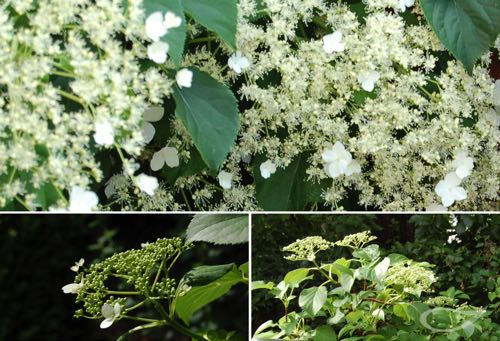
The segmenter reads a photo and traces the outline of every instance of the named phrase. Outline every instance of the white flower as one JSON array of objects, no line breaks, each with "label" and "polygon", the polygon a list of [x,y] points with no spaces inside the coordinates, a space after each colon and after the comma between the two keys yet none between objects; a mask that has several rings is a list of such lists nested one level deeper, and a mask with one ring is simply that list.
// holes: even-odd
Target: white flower
[{"label": "white flower", "polygon": [[142,133],[144,140],[146,144],[150,142],[153,138],[155,134],[155,127],[149,122],[155,122],[160,121],[164,114],[164,109],[161,107],[151,107],[145,111],[143,116],[145,121],[142,127]]},{"label": "white flower", "polygon": [[170,11],[167,11],[164,17],[163,25],[166,30],[168,31],[168,29],[173,28],[175,28],[181,26],[182,22],[182,18],[178,16],[174,13]]},{"label": "white flower", "polygon": [[184,69],[179,70],[176,75],[176,81],[178,85],[180,88],[184,87],[189,88],[192,86],[193,72],[188,69],[184,68]]},{"label": "white flower", "polygon": [[164,19],[161,12],[158,11],[151,14],[146,20],[145,28],[146,30],[146,34],[149,38],[155,42],[158,42],[162,36],[164,36],[167,32],[167,28],[164,23]]},{"label": "white flower", "polygon": [[100,145],[109,146],[113,144],[114,142],[114,131],[113,127],[110,123],[109,121],[102,120],[95,123],[95,132],[93,136],[96,143]]},{"label": "white flower", "polygon": [[104,329],[110,327],[120,314],[121,312],[121,307],[119,303],[115,303],[113,307],[109,303],[104,303],[101,309],[101,312],[105,320],[102,321],[99,328]]},{"label": "white flower", "polygon": [[157,178],[142,173],[136,177],[137,185],[140,189],[149,195],[153,197],[154,193],[159,186],[159,184]]},{"label": "white flower", "polygon": [[270,160],[268,160],[266,161],[260,165],[260,169],[261,175],[264,179],[270,178],[269,177],[276,172],[276,165]]},{"label": "white flower", "polygon": [[380,263],[375,266],[374,271],[376,279],[379,280],[383,279],[387,272],[389,268],[390,264],[390,259],[387,257],[385,257]]},{"label": "white flower", "polygon": [[83,277],[80,283],[71,283],[66,285],[62,287],[62,291],[66,294],[78,294],[78,292],[82,289],[84,285],[84,282]]},{"label": "white flower", "polygon": [[225,171],[221,171],[218,175],[218,179],[219,183],[220,186],[225,189],[230,189],[232,186],[232,182],[233,174]]},{"label": "white flower", "polygon": [[83,258],[82,258],[77,262],[74,263],[76,264],[69,269],[73,271],[75,272],[78,272],[79,268],[83,266],[84,262],[85,262]]},{"label": "white flower", "polygon": [[458,234],[457,234],[455,229],[447,229],[447,232],[450,233],[451,233],[448,237],[447,243],[450,244],[454,242],[460,243],[462,242],[460,238],[458,238]]},{"label": "white flower", "polygon": [[160,64],[165,63],[169,49],[169,44],[160,40],[149,45],[147,50],[148,58],[154,61],[155,63]]},{"label": "white flower", "polygon": [[228,66],[238,74],[239,74],[245,69],[249,67],[250,67],[250,62],[247,58],[243,56],[241,52],[236,52],[235,54],[231,55],[231,56],[228,60]]},{"label": "white flower", "polygon": [[73,186],[70,195],[69,209],[70,212],[91,212],[98,204],[98,197],[95,193],[91,191],[87,191],[77,186]]},{"label": "white flower", "polygon": [[457,176],[461,179],[462,179],[468,176],[473,168],[474,168],[474,162],[472,158],[467,155],[467,152],[461,151],[455,155],[455,158],[453,162],[452,161],[452,165],[455,169],[455,172]]},{"label": "white flower", "polygon": [[406,8],[409,7],[413,6],[415,2],[415,0],[400,0],[400,8],[402,12],[405,12]]},{"label": "white flower", "polygon": [[167,146],[163,148],[158,152],[154,153],[150,163],[150,166],[153,171],[157,171],[163,168],[164,164],[172,168],[179,166],[179,159],[178,152],[176,148]]},{"label": "white flower", "polygon": [[432,203],[428,206],[427,206],[425,210],[431,212],[431,211],[436,212],[443,212],[447,211],[447,208],[444,206],[436,203]]},{"label": "white flower", "polygon": [[344,44],[342,41],[342,33],[338,31],[336,31],[332,33],[324,36],[323,39],[323,48],[326,53],[330,54],[334,52],[340,52],[344,51]]},{"label": "white flower", "polygon": [[493,92],[493,103],[496,107],[500,107],[500,79],[495,81],[495,84]]},{"label": "white flower", "polygon": [[455,172],[453,172],[446,175],[445,179],[440,181],[435,188],[436,193],[441,199],[444,206],[447,207],[451,206],[455,201],[463,200],[467,198],[467,193],[465,189],[459,186],[461,181],[461,179],[457,176]]},{"label": "white flower", "polygon": [[364,90],[369,92],[373,91],[376,82],[379,80],[380,76],[379,72],[375,71],[370,71],[359,75],[357,79],[361,86]]},{"label": "white flower", "polygon": [[379,320],[385,320],[385,314],[383,310],[379,308],[377,308],[372,312],[372,316]]},{"label": "white flower", "polygon": [[361,173],[361,169],[360,165],[358,161],[352,159],[352,156],[350,152],[346,150],[344,146],[341,142],[337,141],[330,149],[325,150],[322,154],[322,158],[325,163],[325,172],[329,177],[334,178],[344,174],[349,176],[355,173]]}]

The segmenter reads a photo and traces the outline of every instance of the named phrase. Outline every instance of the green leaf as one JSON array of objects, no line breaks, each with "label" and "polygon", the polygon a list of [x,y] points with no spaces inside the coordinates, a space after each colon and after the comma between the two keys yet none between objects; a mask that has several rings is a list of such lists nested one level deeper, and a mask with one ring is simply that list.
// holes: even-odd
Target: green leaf
[{"label": "green leaf", "polygon": [[248,215],[235,215],[231,214],[221,215],[207,215],[197,214],[191,221],[188,227],[186,237],[186,242],[203,241],[218,244],[235,244],[248,242]]},{"label": "green leaf", "polygon": [[234,269],[227,273],[222,277],[206,285],[193,287],[185,294],[177,298],[175,306],[175,311],[180,318],[187,324],[188,324],[193,313],[200,309],[204,306],[219,298],[228,292],[234,285],[243,281],[240,272]]},{"label": "green leaf", "polygon": [[267,283],[263,281],[253,281],[251,284],[251,290],[266,289],[270,290],[274,288],[274,283],[272,282],[267,282]]},{"label": "green leaf", "polygon": [[173,94],[176,104],[175,114],[182,122],[190,134],[197,148],[206,164],[213,170],[217,170],[224,160],[235,142],[239,128],[239,113],[237,101],[230,89],[225,85],[212,78],[210,75],[195,68],[189,68],[193,73],[193,79],[191,88],[180,88],[175,85]]},{"label": "green leaf", "polygon": [[260,165],[263,158],[256,158],[253,170],[256,188],[256,198],[261,207],[265,210],[270,211],[300,211],[305,209],[308,203],[313,203],[320,200],[321,190],[321,184],[315,183],[308,181],[306,171],[309,165],[307,161],[309,156],[305,154],[300,154],[284,169],[278,168],[276,172],[267,179],[262,178],[260,171]]},{"label": "green leaf", "polygon": [[375,259],[380,256],[379,246],[375,244],[371,244],[361,249],[353,251],[353,256],[360,259],[364,259],[368,261],[371,261]]},{"label": "green leaf", "polygon": [[185,20],[184,9],[180,0],[144,0],[144,6],[146,18],[151,14],[158,11],[164,15],[167,11],[173,12],[177,16],[181,17],[182,21],[181,25],[178,27],[169,29],[167,33],[160,40],[169,44],[169,55],[177,66],[180,66],[182,62],[187,31],[186,18]]},{"label": "green leaf", "polygon": [[291,287],[298,287],[299,284],[305,279],[306,279],[309,273],[309,269],[305,268],[298,268],[300,269],[295,269],[287,273],[284,278],[284,282]]},{"label": "green leaf", "polygon": [[299,297],[299,306],[305,311],[312,316],[316,315],[319,312],[326,302],[327,296],[327,289],[322,286],[320,287],[313,287],[302,290]]},{"label": "green leaf", "polygon": [[181,281],[185,284],[192,286],[200,286],[205,285],[216,280],[220,278],[230,271],[235,269],[235,263],[230,263],[232,264],[227,264],[211,266],[199,266],[194,268],[186,273],[183,277]]},{"label": "green leaf", "polygon": [[500,2],[496,0],[421,0],[420,2],[425,15],[429,23],[441,41],[445,46],[456,58],[462,62],[470,74],[475,63],[489,48],[495,40],[500,31]]},{"label": "green leaf", "polygon": [[350,293],[351,290],[354,283],[354,277],[351,276],[345,273],[341,273],[340,280],[341,287],[346,291],[344,292]]},{"label": "green leaf", "polygon": [[335,341],[337,340],[337,336],[334,330],[330,326],[326,325],[323,325],[316,328],[315,333],[313,339],[313,341]]},{"label": "green leaf", "polygon": [[56,203],[58,199],[60,199],[59,193],[56,189],[53,184],[49,183],[44,183],[35,193],[36,196],[35,200],[38,205],[40,205],[43,211],[48,211],[49,207]]},{"label": "green leaf", "polygon": [[237,16],[237,0],[182,0],[184,6],[187,13],[195,19],[199,23],[208,29],[215,32],[230,46],[234,49],[236,49]]}]

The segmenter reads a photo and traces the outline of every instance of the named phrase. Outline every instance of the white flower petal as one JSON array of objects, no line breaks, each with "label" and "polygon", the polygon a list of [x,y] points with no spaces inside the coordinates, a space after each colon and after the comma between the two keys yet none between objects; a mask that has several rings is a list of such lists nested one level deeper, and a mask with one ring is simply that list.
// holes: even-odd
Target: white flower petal
[{"label": "white flower petal", "polygon": [[104,303],[101,308],[101,313],[103,317],[107,319],[111,319],[115,317],[113,306],[107,303]]},{"label": "white flower petal", "polygon": [[185,87],[186,88],[190,88],[192,85],[193,76],[193,72],[188,69],[184,68],[184,69],[179,70],[176,75],[176,81],[179,87],[181,88]]},{"label": "white flower petal", "polygon": [[165,63],[169,49],[169,44],[160,40],[149,45],[147,50],[148,58],[158,64],[162,64]]},{"label": "white flower petal", "polygon": [[109,146],[113,144],[114,142],[114,130],[112,125],[107,121],[98,121],[95,125],[95,132],[93,136],[96,143],[100,145]]},{"label": "white flower petal", "polygon": [[142,173],[136,177],[137,185],[141,190],[151,196],[153,196],[155,191],[159,186],[159,184],[157,178]]},{"label": "white flower petal", "polygon": [[156,107],[151,107],[144,112],[143,117],[144,115],[144,120],[150,122],[156,122],[161,120],[164,115],[164,108],[159,106],[154,106]]},{"label": "white flower petal", "polygon": [[153,171],[157,171],[164,167],[165,161],[162,153],[161,150],[159,151],[154,153],[152,158],[150,162],[150,166]]},{"label": "white flower petal", "polygon": [[146,34],[149,38],[155,42],[159,41],[162,36],[166,34],[167,30],[164,24],[164,20],[163,16],[161,12],[158,11],[151,14],[146,20],[145,26]]},{"label": "white flower petal", "polygon": [[243,70],[248,68],[251,64],[249,60],[245,57],[243,56],[241,52],[237,51],[236,54],[231,55],[229,59],[228,60],[228,66],[234,71],[238,74],[240,74]]},{"label": "white flower petal", "polygon": [[82,288],[82,284],[76,283],[70,283],[72,284],[68,284],[62,287],[62,291],[66,294],[77,294],[80,289]]},{"label": "white flower petal", "polygon": [[348,177],[349,176],[353,174],[361,173],[361,167],[358,161],[354,160],[350,162],[345,171],[345,173]]},{"label": "white flower petal", "polygon": [[148,122],[143,122],[142,130],[141,132],[144,139],[144,141],[146,144],[150,143],[153,139],[156,131],[155,130],[154,126],[150,123]]},{"label": "white flower petal", "polygon": [[232,173],[226,172],[227,171],[222,171],[218,174],[218,178],[219,184],[222,188],[226,189],[230,189],[232,186],[232,180],[233,176]]},{"label": "white flower petal", "polygon": [[173,147],[164,147],[160,152],[162,153],[163,159],[167,166],[171,168],[178,167],[180,163],[177,149]]},{"label": "white flower petal", "polygon": [[87,191],[77,186],[73,186],[70,195],[69,209],[70,212],[91,212],[98,204],[98,197],[95,193],[91,191]]},{"label": "white flower petal", "polygon": [[170,29],[171,28],[175,28],[181,26],[182,22],[182,18],[178,16],[174,13],[170,11],[167,11],[164,17],[163,25],[166,30]]},{"label": "white flower petal", "polygon": [[261,176],[265,179],[269,178],[270,176],[276,172],[276,165],[270,160],[268,160],[261,164],[259,168],[260,168]]},{"label": "white flower petal", "polygon": [[336,31],[323,37],[323,48],[326,53],[330,54],[334,52],[340,52],[344,51],[344,43],[342,43],[342,33],[338,31]]},{"label": "white flower petal", "polygon": [[100,327],[101,329],[105,329],[109,327],[113,324],[114,320],[115,319],[106,319],[101,322]]}]

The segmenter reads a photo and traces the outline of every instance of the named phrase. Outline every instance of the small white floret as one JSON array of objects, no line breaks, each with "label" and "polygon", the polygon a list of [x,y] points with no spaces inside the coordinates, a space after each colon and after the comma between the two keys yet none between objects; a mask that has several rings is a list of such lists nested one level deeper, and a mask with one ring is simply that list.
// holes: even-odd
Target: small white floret
[{"label": "small white floret", "polygon": [[243,56],[241,52],[240,53],[239,51],[234,54],[228,59],[228,66],[234,71],[238,74],[239,74],[244,70],[250,67],[250,62],[247,58]]},{"label": "small white floret", "polygon": [[359,75],[357,79],[361,86],[365,91],[371,92],[374,90],[375,84],[380,78],[380,76],[379,72],[375,71],[370,71]]},{"label": "small white floret", "polygon": [[95,193],[91,191],[87,191],[80,187],[74,185],[70,193],[69,208],[68,208],[70,212],[81,213],[87,212],[91,212],[98,204],[98,197]]},{"label": "small white floret", "polygon": [[68,294],[78,294],[78,292],[82,289],[84,285],[84,282],[83,277],[80,283],[71,283],[64,286],[62,288],[63,293]]},{"label": "small white floret", "polygon": [[176,28],[182,25],[182,18],[178,16],[174,13],[170,11],[167,11],[164,17],[163,25],[166,30],[170,29],[171,28]]},{"label": "small white floret", "polygon": [[471,172],[471,171],[474,167],[474,162],[472,158],[468,156],[467,152],[461,151],[457,153],[456,153],[454,161],[453,160],[452,165],[455,169],[455,172],[457,176],[461,179],[462,179],[468,176]]},{"label": "small white floret", "polygon": [[260,165],[260,169],[261,175],[264,179],[268,179],[270,176],[276,172],[276,165],[270,160],[268,160],[266,161]]},{"label": "small white floret", "polygon": [[467,193],[465,189],[460,186],[461,179],[457,176],[455,172],[447,174],[444,180],[439,181],[435,189],[436,194],[440,197],[444,206],[447,207],[451,206],[455,201],[463,200],[467,198]]},{"label": "small white floret", "polygon": [[159,184],[157,178],[142,173],[136,177],[137,185],[141,190],[151,196],[153,196],[156,190],[159,186]]},{"label": "small white floret", "polygon": [[167,60],[167,56],[169,49],[169,44],[160,40],[149,45],[147,50],[148,58],[158,64],[163,64]]},{"label": "small white floret", "polygon": [[157,11],[148,16],[146,20],[145,26],[146,34],[149,38],[155,42],[158,42],[162,36],[163,36],[167,33],[167,29],[164,23],[164,18],[161,12]]},{"label": "small white floret", "polygon": [[75,271],[73,272],[78,272],[80,267],[82,267],[84,263],[85,262],[83,258],[82,258],[77,262],[75,262],[75,265],[71,267],[70,266],[70,270]]},{"label": "small white floret", "polygon": [[100,145],[107,146],[113,145],[114,141],[114,129],[110,122],[105,120],[100,121],[96,122],[95,127],[95,132],[93,136],[96,143]]},{"label": "small white floret", "polygon": [[219,183],[220,186],[225,189],[230,189],[232,186],[232,182],[233,174],[225,171],[221,171],[218,175],[218,179]]},{"label": "small white floret", "polygon": [[323,48],[326,53],[330,54],[334,52],[340,52],[344,51],[344,44],[342,41],[342,33],[338,31],[336,31],[323,37]]},{"label": "small white floret", "polygon": [[113,323],[119,316],[121,312],[121,307],[119,303],[115,303],[114,307],[107,303],[104,303],[101,309],[101,312],[105,320],[102,321],[99,328],[104,329],[110,327]]},{"label": "small white floret", "polygon": [[185,87],[186,88],[190,88],[192,85],[193,76],[193,72],[190,70],[185,68],[180,70],[179,70],[176,75],[176,81],[179,87],[181,88]]},{"label": "small white floret", "polygon": [[177,149],[173,147],[164,147],[159,151],[153,154],[153,157],[150,163],[151,168],[153,171],[157,171],[161,169],[166,164],[171,168],[178,167],[180,163]]},{"label": "small white floret", "polygon": [[405,12],[406,10],[406,8],[408,8],[414,5],[415,1],[416,0],[400,0],[400,8],[402,12]]}]

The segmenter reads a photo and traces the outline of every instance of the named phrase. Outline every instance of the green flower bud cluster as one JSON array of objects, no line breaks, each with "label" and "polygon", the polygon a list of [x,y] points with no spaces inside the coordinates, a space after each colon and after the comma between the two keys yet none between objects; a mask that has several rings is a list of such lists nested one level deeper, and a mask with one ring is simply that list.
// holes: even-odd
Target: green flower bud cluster
[{"label": "green flower bud cluster", "polygon": [[427,299],[424,303],[430,306],[441,307],[453,307],[455,304],[455,299],[445,296],[438,296],[431,298]]},{"label": "green flower bud cluster", "polygon": [[117,301],[120,305],[125,306],[126,298],[120,296],[141,295],[146,297],[165,298],[172,298],[175,294],[177,284],[175,279],[168,277],[168,270],[178,256],[185,251],[191,248],[193,244],[185,244],[181,238],[176,237],[169,239],[162,238],[153,243],[142,244],[142,248],[129,250],[115,254],[101,262],[92,264],[88,270],[78,273],[75,280],[78,284],[83,278],[83,287],[78,291],[76,302],[83,302],[83,310],[76,311],[76,316],[90,315],[95,318],[101,316],[101,309],[104,303],[114,305]]},{"label": "green flower bud cluster", "polygon": [[299,239],[295,242],[283,248],[283,252],[284,251],[292,253],[292,254],[283,258],[293,261],[298,261],[307,260],[311,261],[315,260],[315,255],[319,252],[331,248],[335,244],[326,240],[320,236],[310,236],[303,239]]},{"label": "green flower bud cluster", "polygon": [[370,231],[364,231],[359,233],[349,235],[343,238],[343,240],[335,242],[334,245],[341,246],[350,247],[355,249],[359,249],[361,248],[366,244],[378,238],[374,236],[372,236]]},{"label": "green flower bud cluster", "polygon": [[437,277],[435,276],[434,272],[426,268],[427,263],[419,263],[411,261],[405,261],[407,262],[400,263],[390,267],[387,273],[386,282],[390,285],[402,286],[404,292],[420,297],[422,292],[432,292],[431,287],[433,283],[437,281]]}]

